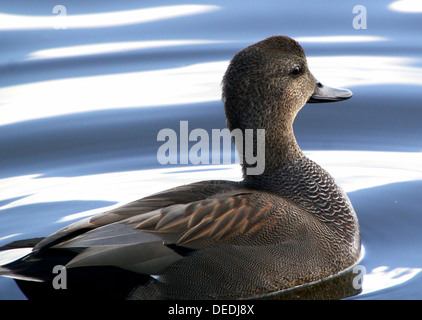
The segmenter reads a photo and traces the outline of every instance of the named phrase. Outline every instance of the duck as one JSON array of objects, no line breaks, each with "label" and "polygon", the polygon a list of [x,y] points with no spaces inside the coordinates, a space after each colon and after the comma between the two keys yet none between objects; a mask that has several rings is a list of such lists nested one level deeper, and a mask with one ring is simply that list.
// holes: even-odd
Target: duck
[{"label": "duck", "polygon": [[[332,276],[354,265],[360,257],[361,243],[357,216],[347,195],[326,170],[305,156],[295,138],[293,127],[295,117],[305,104],[342,101],[353,97],[350,90],[330,87],[322,84],[310,72],[304,51],[298,42],[287,36],[275,35],[248,46],[234,55],[222,79],[222,96],[228,130],[265,129],[265,169],[257,174],[247,174],[252,165],[245,161],[241,164],[244,178],[240,181],[211,180],[191,183],[157,193],[73,223],[44,238],[16,241],[0,248],[6,250],[29,247],[31,251],[19,259],[0,266],[0,275],[14,278],[28,299],[52,299],[85,298],[142,300],[187,299],[243,299],[292,288]],[[61,266],[66,278],[66,290],[53,288],[57,272],[53,273],[54,266]],[[244,148],[238,148],[240,156],[247,156]]]}]

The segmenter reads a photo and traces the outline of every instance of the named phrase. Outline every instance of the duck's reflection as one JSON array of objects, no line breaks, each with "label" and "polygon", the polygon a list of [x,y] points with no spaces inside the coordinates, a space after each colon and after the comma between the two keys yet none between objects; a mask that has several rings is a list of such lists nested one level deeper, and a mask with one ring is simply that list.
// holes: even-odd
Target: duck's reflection
[{"label": "duck's reflection", "polygon": [[357,295],[362,292],[362,282],[356,281],[357,277],[362,278],[362,275],[357,274],[356,270],[360,267],[356,265],[333,276],[311,283],[306,284],[289,289],[249,298],[252,300],[336,300],[346,298]]}]

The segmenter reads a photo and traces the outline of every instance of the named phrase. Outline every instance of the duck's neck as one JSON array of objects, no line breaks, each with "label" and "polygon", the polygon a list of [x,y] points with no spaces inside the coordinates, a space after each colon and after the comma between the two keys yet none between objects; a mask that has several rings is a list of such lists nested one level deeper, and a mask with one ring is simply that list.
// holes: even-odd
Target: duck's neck
[{"label": "duck's neck", "polygon": [[300,148],[295,138],[292,127],[291,126],[275,132],[272,130],[266,130],[265,135],[265,148],[263,151],[266,155],[256,155],[265,158],[265,167],[260,174],[249,174],[253,172],[245,161],[242,166],[244,182],[247,186],[260,189],[263,188],[275,193],[284,192],[287,181],[292,181],[290,175],[294,175],[293,171],[302,170],[301,162],[308,160]]},{"label": "duck's neck", "polygon": [[[243,161],[242,167],[244,178],[247,180],[256,178],[256,176],[267,175],[272,175],[276,172],[294,163],[299,159],[305,157],[298,144],[295,138],[293,130],[292,122],[283,121],[277,125],[265,128],[265,131],[261,131],[265,137],[254,137],[254,143],[253,154],[256,160],[255,162]],[[245,160],[248,149],[245,142],[243,153],[243,159]],[[260,166],[262,170],[251,170],[251,168],[256,168]]]},{"label": "duck's neck", "polygon": [[266,135],[266,150],[265,154],[266,164],[266,169],[269,171],[284,167],[293,163],[298,159],[304,157],[303,153],[298,144],[295,137],[292,125],[287,125],[283,128],[279,127],[274,130],[267,130]]}]

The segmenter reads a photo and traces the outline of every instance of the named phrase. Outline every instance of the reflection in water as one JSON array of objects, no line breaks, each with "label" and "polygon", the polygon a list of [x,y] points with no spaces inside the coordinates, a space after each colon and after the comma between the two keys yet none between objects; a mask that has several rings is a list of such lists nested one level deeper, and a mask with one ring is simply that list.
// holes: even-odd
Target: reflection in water
[{"label": "reflection in water", "polygon": [[248,299],[259,300],[320,300],[322,299],[327,300],[340,299],[350,297],[359,294],[362,290],[362,286],[356,282],[356,270],[359,266],[355,265],[332,276],[314,282],[301,285],[288,289],[252,297]]},{"label": "reflection in water", "polygon": [[19,248],[19,249],[0,251],[0,265],[4,265],[8,263],[12,262],[24,256],[32,251],[32,248]]},{"label": "reflection in water", "polygon": [[419,0],[401,0],[397,1],[394,1],[387,7],[391,10],[399,12],[410,13],[422,13],[422,2]]},{"label": "reflection in water", "polygon": [[390,84],[399,84],[422,85],[422,68],[414,66],[419,60],[409,58],[376,56],[334,56],[332,57],[310,57],[308,60],[311,72],[323,83],[333,83],[339,86],[350,87],[359,86]]},{"label": "reflection in water", "polygon": [[[227,66],[227,61],[197,64],[185,67],[150,71],[135,72],[97,76],[90,76],[46,81],[8,87],[0,89],[0,125],[67,114],[100,110],[134,107],[158,106],[220,100],[220,84],[222,76]],[[32,107],[32,101],[40,101],[36,108]]]},{"label": "reflection in water", "polygon": [[[174,6],[169,6],[141,9],[101,13],[85,14],[71,14],[59,18],[63,20],[59,23],[67,28],[93,28],[117,26],[150,22],[179,17],[204,13],[212,11],[219,10],[219,6],[209,5],[176,5]],[[0,13],[0,30],[14,30],[37,29],[50,29],[56,26],[58,17],[52,13],[50,16],[34,16]]]},{"label": "reflection in water", "polygon": [[346,192],[351,192],[399,182],[422,180],[422,153],[402,152],[381,152],[359,151],[320,151],[306,153],[310,158],[324,167],[333,175]]},{"label": "reflection in water", "polygon": [[[0,241],[1,241],[14,237],[21,235],[21,233],[15,233],[13,234],[8,235],[1,237],[0,236]],[[1,266],[1,262],[0,264]]]},{"label": "reflection in water", "polygon": [[381,266],[371,270],[371,271],[364,276],[362,288],[362,295],[372,293],[384,289],[399,285],[404,283],[412,279],[422,271],[422,268],[409,268],[407,267],[391,268],[387,266]]},{"label": "reflection in water", "polygon": [[359,43],[364,42],[368,42],[385,41],[389,40],[388,38],[376,36],[355,36],[344,35],[340,36],[323,36],[301,37],[294,38],[300,43],[352,43],[357,42]]},{"label": "reflection in water", "polygon": [[104,43],[85,45],[47,49],[33,52],[28,56],[28,60],[47,59],[52,59],[68,57],[73,57],[113,53],[134,50],[180,46],[189,45],[210,44],[222,43],[226,41],[200,40],[158,40],[156,41],[143,41],[121,42]]}]

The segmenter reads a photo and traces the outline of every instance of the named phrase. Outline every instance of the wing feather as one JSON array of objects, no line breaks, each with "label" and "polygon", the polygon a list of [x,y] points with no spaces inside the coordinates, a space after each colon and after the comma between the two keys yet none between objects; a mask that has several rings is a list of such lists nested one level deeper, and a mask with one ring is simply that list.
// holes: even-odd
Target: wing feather
[{"label": "wing feather", "polygon": [[239,184],[237,182],[214,180],[210,181],[203,181],[181,186],[160,192],[144,198],[134,201],[122,206],[88,218],[78,221],[59,230],[48,237],[37,243],[34,249],[36,251],[50,247],[56,244],[73,237],[85,233],[86,231],[131,218],[139,224],[143,221],[157,214],[153,211],[179,204],[186,204],[205,199],[212,195],[231,190],[237,188]]},{"label": "wing feather", "polygon": [[[247,193],[244,189],[237,192],[230,192],[226,194],[221,194],[217,198],[198,201],[188,204],[170,206],[162,209],[154,211],[154,215],[136,225],[135,228],[144,231],[157,234],[176,233],[180,234],[177,245],[188,245],[195,241],[208,242],[213,242],[225,239],[231,239],[246,233],[257,232],[264,224],[268,223],[268,217],[270,216],[271,206],[267,205],[262,207],[251,199],[257,197],[256,193]],[[133,224],[135,220],[131,219],[129,223]]]}]

